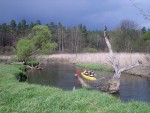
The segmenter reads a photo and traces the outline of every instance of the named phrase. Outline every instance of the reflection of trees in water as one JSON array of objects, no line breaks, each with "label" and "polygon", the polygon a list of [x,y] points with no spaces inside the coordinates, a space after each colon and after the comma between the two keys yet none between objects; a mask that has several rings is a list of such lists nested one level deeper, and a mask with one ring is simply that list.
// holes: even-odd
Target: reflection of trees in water
[{"label": "reflection of trees in water", "polygon": [[40,70],[35,70],[31,72],[30,70],[29,75],[29,81],[27,82],[32,83],[43,85],[46,85],[58,87],[62,89],[72,90],[73,86],[79,87],[79,85],[76,81],[76,80],[73,75],[74,75],[75,71],[76,71],[76,67],[73,65],[68,64],[54,63],[56,64],[52,63],[48,62],[50,63],[44,64],[42,64],[46,66],[45,67],[43,70],[39,71]]}]

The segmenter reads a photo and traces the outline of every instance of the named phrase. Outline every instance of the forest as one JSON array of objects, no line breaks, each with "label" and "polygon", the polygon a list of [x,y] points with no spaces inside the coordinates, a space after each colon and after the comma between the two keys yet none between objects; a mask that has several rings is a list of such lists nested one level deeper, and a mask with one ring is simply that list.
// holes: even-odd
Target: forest
[{"label": "forest", "polygon": [[[28,22],[24,19],[17,23],[16,21],[12,19],[9,24],[5,23],[0,24],[0,54],[8,55],[15,54],[16,54],[18,40],[19,41],[23,39],[31,39],[33,36],[33,28],[36,26],[46,26],[48,29],[50,33],[48,36],[46,41],[50,41],[54,43],[55,43],[53,51],[48,51],[48,50],[42,54],[58,53],[75,53],[94,52],[106,52],[107,50],[107,46],[105,42],[103,34],[103,30],[87,30],[86,25],[80,24],[76,26],[69,27],[65,26],[63,26],[60,22],[58,23],[51,22],[44,25],[43,24],[42,25],[40,20],[38,20],[34,22],[26,23]],[[118,26],[114,29],[108,29],[108,33],[109,35],[108,37],[112,45],[113,50],[116,52],[131,52],[129,53],[138,52],[150,52],[150,29],[145,27],[140,28],[134,21],[130,20],[122,20]],[[109,25],[106,26],[109,28]]]}]

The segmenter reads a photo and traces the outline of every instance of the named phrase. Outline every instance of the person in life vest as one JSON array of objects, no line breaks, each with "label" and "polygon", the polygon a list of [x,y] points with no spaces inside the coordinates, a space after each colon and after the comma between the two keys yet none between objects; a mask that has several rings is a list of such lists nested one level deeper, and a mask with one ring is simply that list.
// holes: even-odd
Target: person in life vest
[{"label": "person in life vest", "polygon": [[86,68],[83,73],[88,76],[89,74],[89,72]]},{"label": "person in life vest", "polygon": [[91,69],[89,73],[91,77],[95,76],[95,72],[92,70]]}]

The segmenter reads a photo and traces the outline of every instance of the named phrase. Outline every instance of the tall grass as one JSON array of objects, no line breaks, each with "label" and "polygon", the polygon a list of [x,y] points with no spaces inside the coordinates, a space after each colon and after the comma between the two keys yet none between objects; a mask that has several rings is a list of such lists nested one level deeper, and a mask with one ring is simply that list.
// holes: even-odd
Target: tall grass
[{"label": "tall grass", "polygon": [[[76,54],[56,54],[44,56],[37,56],[37,60],[38,58],[41,62],[43,60],[44,62],[48,60],[54,59],[62,62],[63,61],[67,61],[73,63],[77,63],[82,64],[80,63],[89,64],[101,64],[111,66],[110,62],[109,61],[109,53],[80,53],[79,55],[78,53],[76,58],[76,55]],[[149,72],[150,64],[150,54],[134,53],[115,53],[113,54],[117,57],[116,58],[119,62],[120,67],[125,67],[127,66],[135,63],[139,60],[143,62],[140,66],[133,69],[129,71],[128,72],[132,74],[142,75],[145,76],[149,76],[150,70]]]},{"label": "tall grass", "polygon": [[118,99],[108,94],[97,91],[88,90],[80,89],[73,91],[64,91],[60,89],[52,87],[48,87],[44,86],[36,85],[25,83],[21,83],[16,80],[15,75],[19,74],[20,71],[24,71],[19,67],[21,66],[7,65],[1,64],[0,67],[0,113],[148,113],[150,110],[150,104],[146,103],[138,102],[134,102],[124,103],[122,102]]},{"label": "tall grass", "polygon": [[[76,54],[55,54],[51,55],[37,56],[38,59],[54,59],[67,60],[71,62],[80,63],[89,63],[93,64],[91,63],[100,64],[105,64],[109,65],[110,64],[109,59],[109,53],[79,53],[79,55],[78,53],[76,58]],[[114,54],[119,62],[121,66],[125,66],[129,64],[134,63],[138,60],[144,61],[143,62],[144,65],[149,65],[149,63],[147,61],[147,57],[149,57],[150,56],[149,54],[135,53],[114,53]]]}]

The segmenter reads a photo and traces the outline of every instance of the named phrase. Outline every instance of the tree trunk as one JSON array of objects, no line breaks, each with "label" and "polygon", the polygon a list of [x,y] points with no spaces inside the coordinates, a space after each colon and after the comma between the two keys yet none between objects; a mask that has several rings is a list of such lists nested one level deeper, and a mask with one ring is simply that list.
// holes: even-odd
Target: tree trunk
[{"label": "tree trunk", "polygon": [[140,65],[141,64],[143,63],[140,61],[138,61],[134,64],[130,65],[126,67],[121,68],[118,61],[114,55],[112,49],[112,48],[107,36],[107,30],[105,27],[104,35],[105,41],[109,50],[109,59],[110,63],[114,69],[115,72],[111,80],[109,80],[107,86],[108,88],[105,90],[112,93],[117,92],[119,91],[120,81],[121,74],[123,71],[127,71],[132,69]]}]

